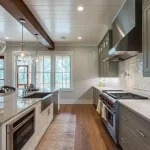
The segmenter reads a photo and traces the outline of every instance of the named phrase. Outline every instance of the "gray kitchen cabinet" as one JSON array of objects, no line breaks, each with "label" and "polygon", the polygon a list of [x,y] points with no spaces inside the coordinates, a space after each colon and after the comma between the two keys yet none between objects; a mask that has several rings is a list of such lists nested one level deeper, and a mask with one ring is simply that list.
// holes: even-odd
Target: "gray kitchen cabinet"
[{"label": "gray kitchen cabinet", "polygon": [[100,43],[98,47],[98,67],[99,77],[118,77],[118,63],[116,62],[110,61],[106,61],[107,56],[108,58],[108,53],[109,51],[112,47],[112,30],[109,30],[106,34],[103,39]]},{"label": "gray kitchen cabinet", "polygon": [[149,43],[150,39],[150,2],[149,4],[150,0],[144,0],[143,3],[143,47],[142,45],[143,49],[143,76],[146,77],[150,77],[150,41]]},{"label": "gray kitchen cabinet", "polygon": [[93,103],[95,106],[96,107],[97,107],[99,96],[99,90],[94,87],[93,88]]},{"label": "gray kitchen cabinet", "polygon": [[141,117],[127,108],[120,104],[119,105],[119,143],[123,149],[124,150],[150,150],[150,123],[145,120]]},{"label": "gray kitchen cabinet", "polygon": [[143,8],[145,8],[150,2],[150,0],[143,0]]}]

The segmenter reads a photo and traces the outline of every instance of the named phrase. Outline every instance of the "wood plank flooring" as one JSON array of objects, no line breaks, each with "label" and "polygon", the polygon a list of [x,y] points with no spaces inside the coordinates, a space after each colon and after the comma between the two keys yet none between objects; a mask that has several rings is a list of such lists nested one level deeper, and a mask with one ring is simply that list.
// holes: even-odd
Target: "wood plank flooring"
[{"label": "wood plank flooring", "polygon": [[101,121],[99,116],[95,110],[94,106],[92,105],[61,105],[59,113],[70,113],[76,115],[76,131],[75,146],[75,150],[121,150],[121,148],[116,146]]}]

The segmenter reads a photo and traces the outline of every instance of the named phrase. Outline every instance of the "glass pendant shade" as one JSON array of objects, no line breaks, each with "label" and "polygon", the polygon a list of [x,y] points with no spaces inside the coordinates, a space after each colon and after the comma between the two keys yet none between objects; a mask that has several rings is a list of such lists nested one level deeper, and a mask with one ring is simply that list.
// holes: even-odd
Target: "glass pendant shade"
[{"label": "glass pendant shade", "polygon": [[30,60],[32,61],[32,65],[36,66],[39,62],[40,63],[41,58],[37,56],[35,57],[34,57]]},{"label": "glass pendant shade", "polygon": [[18,59],[18,57],[21,58],[22,61],[30,61],[31,57],[29,53],[26,51],[24,51],[24,46],[23,33],[23,23],[25,23],[25,20],[24,19],[20,19],[20,21],[22,24],[22,39],[21,46],[20,50],[16,51],[15,53],[14,51],[14,57],[15,55]]},{"label": "glass pendant shade", "polygon": [[6,48],[6,42],[1,40],[0,41],[0,53],[4,52]]},{"label": "glass pendant shade", "polygon": [[35,35],[37,39],[37,45],[36,56],[31,59],[32,65],[36,66],[39,62],[40,63],[41,58],[38,56],[39,43],[38,40],[38,34],[35,34]]}]

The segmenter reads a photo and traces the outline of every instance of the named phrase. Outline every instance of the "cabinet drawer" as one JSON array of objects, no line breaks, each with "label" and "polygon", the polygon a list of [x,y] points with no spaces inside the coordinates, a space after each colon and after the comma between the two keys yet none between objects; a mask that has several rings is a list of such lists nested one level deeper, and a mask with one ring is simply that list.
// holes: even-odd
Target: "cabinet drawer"
[{"label": "cabinet drawer", "polygon": [[135,134],[127,127],[129,126],[126,126],[124,122],[120,121],[119,124],[119,144],[122,146],[123,150],[150,150]]},{"label": "cabinet drawer", "polygon": [[121,120],[136,134],[144,143],[150,147],[150,123],[145,120],[128,109],[121,105],[120,104],[119,111],[119,116],[120,114],[119,120]]}]

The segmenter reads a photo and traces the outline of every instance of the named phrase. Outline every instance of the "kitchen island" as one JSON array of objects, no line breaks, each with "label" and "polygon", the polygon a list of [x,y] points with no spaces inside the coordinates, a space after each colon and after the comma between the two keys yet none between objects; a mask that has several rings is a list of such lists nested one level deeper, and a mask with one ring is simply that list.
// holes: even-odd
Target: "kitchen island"
[{"label": "kitchen island", "polygon": [[[19,119],[23,122],[27,119],[22,120],[22,118],[26,117],[31,111],[34,115],[34,117],[32,121],[33,135],[27,140],[22,148],[24,150],[35,149],[35,148],[46,130],[49,125],[55,116],[57,111],[58,113],[59,105],[59,90],[58,89],[54,90],[42,90],[31,92],[30,92],[25,96],[29,96],[28,98],[24,98],[19,94],[22,92],[18,91],[14,92],[3,95],[0,98],[0,150],[6,150],[9,145],[13,145],[9,142],[14,143],[12,142],[13,140],[16,145],[15,140],[22,137],[23,133],[19,138],[18,136],[17,139],[13,139],[10,140],[10,136],[8,136],[8,125],[9,125],[16,120],[16,123]],[[47,98],[49,98],[48,101],[49,101],[47,106],[43,109],[42,108],[42,102],[45,99],[41,98],[30,98],[33,94],[37,94],[35,93],[46,93],[48,94]],[[22,131],[25,131],[25,129],[29,129],[32,127],[28,125],[29,123],[27,125]],[[18,135],[22,133],[20,131],[20,133],[16,133],[16,135]],[[55,111],[55,115],[54,114],[54,109]],[[25,132],[24,132],[25,135],[27,133]],[[16,130],[15,127],[14,130]]]}]

